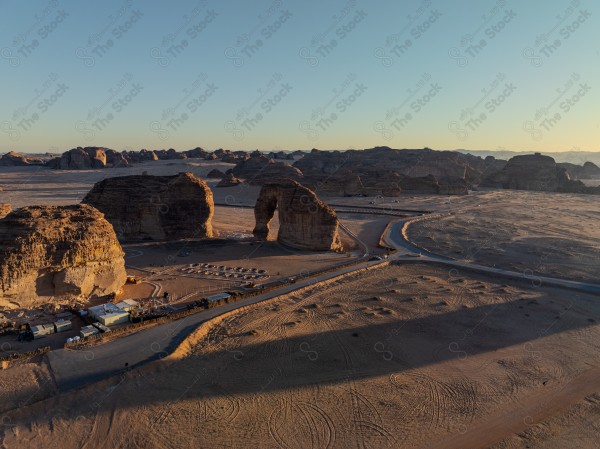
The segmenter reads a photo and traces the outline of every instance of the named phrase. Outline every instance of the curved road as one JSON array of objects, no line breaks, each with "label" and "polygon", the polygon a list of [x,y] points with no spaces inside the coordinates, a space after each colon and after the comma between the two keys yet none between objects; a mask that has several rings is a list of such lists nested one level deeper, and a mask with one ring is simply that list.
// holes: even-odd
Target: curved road
[{"label": "curved road", "polygon": [[[83,350],[60,349],[47,354],[57,383],[61,391],[80,387],[89,383],[123,371],[126,367],[130,368],[164,357],[177,347],[179,343],[202,323],[219,315],[241,307],[261,302],[340,275],[387,263],[380,261],[367,261],[311,278],[259,295],[213,309],[207,310],[172,322],[143,329],[135,333]],[[561,279],[526,275],[521,273],[462,262],[442,256],[427,252],[413,245],[403,237],[402,228],[406,223],[424,218],[417,217],[397,221],[386,228],[384,239],[395,248],[396,252],[389,259],[393,261],[403,263],[436,263],[455,268],[497,277],[502,277],[520,281],[524,280],[533,282],[535,286],[546,285],[571,289],[596,294],[600,294],[600,285],[577,282]],[[438,214],[432,214],[432,219]]]}]

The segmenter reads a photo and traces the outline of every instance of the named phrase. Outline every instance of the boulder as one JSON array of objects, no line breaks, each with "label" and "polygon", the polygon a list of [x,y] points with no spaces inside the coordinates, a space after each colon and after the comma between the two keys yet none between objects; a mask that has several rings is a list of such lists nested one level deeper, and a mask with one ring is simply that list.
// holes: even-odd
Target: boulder
[{"label": "boulder", "polygon": [[31,165],[29,159],[25,156],[19,153],[11,151],[2,156],[0,159],[0,166],[26,166]]},{"label": "boulder", "polygon": [[97,183],[83,200],[83,203],[90,204],[104,213],[107,220],[113,225],[120,240],[125,241],[196,239],[213,236],[211,222],[214,211],[213,193],[203,180],[190,173],[181,173],[173,176],[162,176],[138,175],[107,178]]},{"label": "boulder", "polygon": [[0,203],[0,219],[4,217],[11,212],[12,208],[10,204],[6,203]]},{"label": "boulder", "polygon": [[242,183],[242,181],[235,177],[232,173],[227,173],[229,174],[224,174],[221,180],[216,186],[217,187],[231,187],[236,186]]},{"label": "boulder", "polygon": [[343,249],[339,233],[339,223],[334,210],[318,198],[314,192],[294,181],[288,180],[283,182],[264,184],[261,190],[254,209],[256,224],[253,233],[257,239],[267,239],[269,231],[269,224],[274,215],[276,208],[278,211],[279,223],[278,242],[294,248],[312,250],[332,250],[339,251]]},{"label": "boulder", "polygon": [[0,305],[32,307],[52,302],[86,301],[90,296],[117,293],[126,282],[124,254],[112,226],[99,211],[88,205],[72,205],[68,206],[34,206],[15,210],[0,220]]}]

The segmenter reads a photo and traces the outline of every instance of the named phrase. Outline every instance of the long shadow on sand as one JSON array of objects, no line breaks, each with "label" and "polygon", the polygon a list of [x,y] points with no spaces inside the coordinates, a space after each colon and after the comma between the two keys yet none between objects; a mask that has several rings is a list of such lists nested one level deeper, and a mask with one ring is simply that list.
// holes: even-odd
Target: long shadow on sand
[{"label": "long shadow on sand", "polygon": [[[524,358],[535,350],[528,342],[563,332],[583,330],[600,322],[600,305],[591,296],[581,297],[567,293],[559,299],[541,292],[537,299],[514,299],[510,301],[444,312],[444,302],[423,305],[430,315],[408,320],[390,320],[390,315],[379,317],[386,322],[350,328],[337,329],[340,312],[333,306],[321,306],[313,315],[322,331],[316,334],[281,337],[282,333],[271,335],[258,329],[254,332],[230,335],[241,344],[205,354],[201,351],[165,369],[133,371],[125,376],[125,368],[101,370],[94,375],[72,379],[66,387],[76,388],[110,376],[116,376],[106,382],[121,391],[89,408],[89,414],[116,406],[113,401],[118,399],[119,407],[137,407],[170,403],[179,399],[229,398],[233,396],[302,388],[309,385],[341,384],[353,380],[385,376],[397,376],[403,372],[451,360],[458,362],[457,371],[463,366],[471,373],[478,369],[476,355],[493,352],[511,346],[518,347]],[[165,349],[171,352],[197,325],[179,328]],[[293,312],[289,322],[280,326],[290,334],[304,315]],[[574,347],[587,344],[577,338],[580,332],[573,332],[571,343]],[[492,356],[480,368],[503,361]],[[15,416],[14,420],[28,419],[25,410]],[[354,302],[353,307],[374,300],[368,298]],[[85,390],[72,392],[69,396],[88,395]],[[159,359],[162,355],[158,353],[149,359]],[[407,309],[412,304],[406,301]]]}]

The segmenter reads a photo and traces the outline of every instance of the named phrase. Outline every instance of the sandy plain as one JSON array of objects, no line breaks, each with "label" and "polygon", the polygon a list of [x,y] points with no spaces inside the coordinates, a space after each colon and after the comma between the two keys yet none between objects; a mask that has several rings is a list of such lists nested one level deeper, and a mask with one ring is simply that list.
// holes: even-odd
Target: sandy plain
[{"label": "sandy plain", "polygon": [[[59,392],[46,358],[13,365],[0,372],[1,398],[0,447],[129,448],[168,447],[344,448],[457,447],[532,448],[597,447],[600,430],[600,308],[598,296],[458,271],[418,261],[361,272],[235,311],[201,326],[170,363],[157,362],[75,391]],[[568,279],[595,280],[599,262],[597,220],[600,214],[595,196],[481,190],[464,197],[405,195],[398,198],[323,198],[331,204],[431,211],[441,216],[409,225],[409,239],[428,250],[463,260]],[[148,271],[206,259],[228,264],[236,263],[291,271],[342,260],[346,255],[290,254],[271,241],[272,252],[252,253],[245,239],[253,225],[251,209],[217,207],[214,226],[225,237],[239,238],[227,258],[218,250],[200,246],[187,257],[177,257],[178,248],[125,248],[133,261]],[[109,171],[71,172],[35,172],[28,181],[11,168],[0,175],[14,205],[76,203],[97,180],[114,174]],[[341,213],[339,219],[373,251],[390,216]],[[118,170],[168,174],[195,170],[201,177],[219,164],[177,162]],[[256,187],[213,188],[216,203],[252,205],[258,191]]]}]

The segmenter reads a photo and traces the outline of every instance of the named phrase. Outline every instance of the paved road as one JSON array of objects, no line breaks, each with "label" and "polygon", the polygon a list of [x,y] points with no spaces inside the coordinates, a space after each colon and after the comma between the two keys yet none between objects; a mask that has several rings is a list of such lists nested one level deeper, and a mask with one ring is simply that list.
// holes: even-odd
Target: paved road
[{"label": "paved road", "polygon": [[131,368],[164,357],[175,349],[179,343],[202,323],[223,313],[245,306],[263,301],[337,276],[380,264],[382,261],[367,261],[348,267],[308,279],[253,297],[205,311],[168,323],[141,330],[134,334],[118,338],[98,346],[82,350],[61,349],[48,353],[50,364],[60,390],[64,391],[76,388],[121,372],[127,367]]},{"label": "paved road", "polygon": [[[120,372],[125,369],[126,365],[130,368],[161,358],[171,352],[179,343],[202,323],[223,313],[245,306],[256,303],[347,273],[353,272],[382,263],[381,261],[367,261],[277,289],[267,293],[216,308],[204,311],[176,321],[141,330],[134,334],[116,339],[98,346],[83,350],[60,349],[49,353],[48,357],[58,385],[62,391],[80,387],[86,384]],[[389,260],[404,262],[419,262],[443,264],[450,267],[484,274],[496,277],[530,281],[535,285],[555,286],[589,293],[600,294],[600,285],[584,283],[560,279],[536,276],[463,262],[424,251],[404,239],[401,230],[407,220],[399,220],[387,228],[386,240],[398,250]]]},{"label": "paved road", "polygon": [[[432,253],[417,247],[405,239],[402,233],[402,228],[406,222],[414,221],[416,219],[408,219],[406,220],[400,220],[388,228],[387,241],[393,245],[397,251],[392,257],[392,259],[402,261],[415,261],[428,263],[432,262],[467,271],[474,272],[497,277],[531,282],[532,286],[538,287],[543,286],[549,286],[569,289],[579,291],[585,293],[600,294],[600,285],[569,280],[535,275],[532,273],[518,272],[459,261],[451,258]],[[415,258],[416,254],[420,257]]]}]

